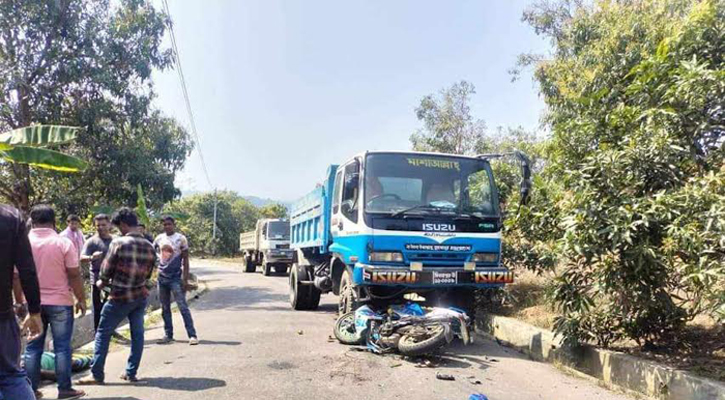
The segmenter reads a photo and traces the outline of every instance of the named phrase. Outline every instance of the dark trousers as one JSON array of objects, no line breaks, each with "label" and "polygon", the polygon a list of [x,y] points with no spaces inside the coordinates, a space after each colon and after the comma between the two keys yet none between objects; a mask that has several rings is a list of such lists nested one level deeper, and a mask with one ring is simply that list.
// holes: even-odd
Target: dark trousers
[{"label": "dark trousers", "polygon": [[172,295],[177,304],[183,319],[187,333],[189,338],[197,336],[193,321],[192,316],[187,303],[185,293],[182,287],[180,278],[165,278],[159,275],[158,284],[159,298],[161,305],[164,324],[165,336],[168,338],[173,338],[173,321],[171,309],[171,299]]},{"label": "dark trousers", "polygon": [[92,309],[94,321],[94,331],[95,333],[98,329],[101,317],[101,313],[103,306],[105,303],[102,292],[94,283],[92,286]]},{"label": "dark trousers", "polygon": [[8,318],[0,318],[0,399],[9,400],[34,400],[35,398],[30,382],[25,371],[21,369],[19,363],[21,346],[19,328],[14,317]]},{"label": "dark trousers", "polygon": [[68,391],[72,389],[71,379],[72,357],[72,351],[71,342],[74,322],[73,307],[69,306],[41,305],[41,314],[43,325],[43,333],[28,343],[25,353],[25,366],[32,383],[34,389],[39,388],[41,377],[41,360],[45,345],[45,339],[49,327],[52,334],[55,357],[55,371],[59,391]]},{"label": "dark trousers", "polygon": [[116,328],[125,318],[129,319],[131,334],[131,349],[126,368],[126,374],[129,376],[136,376],[142,356],[144,344],[144,318],[147,301],[145,297],[128,302],[124,302],[115,300],[111,300],[105,303],[102,310],[102,315],[101,322],[95,336],[95,344],[93,364],[91,371],[95,379],[102,382],[105,378],[104,368],[112,334]]}]

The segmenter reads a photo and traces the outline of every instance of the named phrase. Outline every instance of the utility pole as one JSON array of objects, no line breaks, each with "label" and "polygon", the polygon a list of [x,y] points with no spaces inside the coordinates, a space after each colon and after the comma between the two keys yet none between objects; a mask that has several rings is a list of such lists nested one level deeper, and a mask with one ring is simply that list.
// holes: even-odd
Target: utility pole
[{"label": "utility pole", "polygon": [[217,196],[217,191],[215,187],[214,192],[214,198],[213,219],[213,254],[216,255],[216,243],[217,221],[217,205],[218,201]]}]

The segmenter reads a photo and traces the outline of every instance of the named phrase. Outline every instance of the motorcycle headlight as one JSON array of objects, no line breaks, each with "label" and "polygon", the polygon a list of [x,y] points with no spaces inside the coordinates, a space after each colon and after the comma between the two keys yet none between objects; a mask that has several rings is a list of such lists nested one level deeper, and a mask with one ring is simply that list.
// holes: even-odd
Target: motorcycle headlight
[{"label": "motorcycle headlight", "polygon": [[472,258],[472,261],[475,262],[494,263],[498,261],[498,254],[496,253],[487,253],[484,252],[480,253],[475,253]]},{"label": "motorcycle headlight", "polygon": [[370,255],[370,262],[403,262],[403,256],[401,252],[371,252]]}]

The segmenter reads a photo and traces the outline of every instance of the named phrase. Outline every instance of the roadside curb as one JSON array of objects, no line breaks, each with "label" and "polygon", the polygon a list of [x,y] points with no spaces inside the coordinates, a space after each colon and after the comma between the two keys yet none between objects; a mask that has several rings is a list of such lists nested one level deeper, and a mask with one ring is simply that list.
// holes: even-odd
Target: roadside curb
[{"label": "roadside curb", "polygon": [[555,335],[550,331],[533,326],[512,318],[480,313],[476,320],[476,329],[477,333],[489,336],[501,344],[511,347],[527,355],[532,359],[538,361],[550,362],[597,379],[605,385],[629,392],[636,393],[663,400],[725,400],[725,384],[712,380],[699,377],[689,373],[619,352],[599,349],[591,346],[579,346],[575,348],[564,346],[560,337]]}]

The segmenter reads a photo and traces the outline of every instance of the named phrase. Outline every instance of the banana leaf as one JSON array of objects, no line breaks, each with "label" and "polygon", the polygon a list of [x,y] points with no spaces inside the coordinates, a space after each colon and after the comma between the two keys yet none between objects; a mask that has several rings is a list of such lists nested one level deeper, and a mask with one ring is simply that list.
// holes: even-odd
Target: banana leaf
[{"label": "banana leaf", "polygon": [[52,150],[35,147],[23,146],[15,146],[10,149],[0,150],[0,157],[10,162],[26,164],[37,167],[52,170],[66,172],[76,172],[84,170],[87,166],[86,162],[78,158]]},{"label": "banana leaf", "polygon": [[0,134],[0,145],[4,144],[20,146],[45,147],[69,143],[77,138],[81,128],[75,127],[56,125],[35,125],[21,128],[6,132]]},{"label": "banana leaf", "polygon": [[139,218],[140,222],[144,224],[148,228],[150,228],[150,221],[147,209],[143,191],[140,183],[137,186],[137,203],[136,212]]}]

